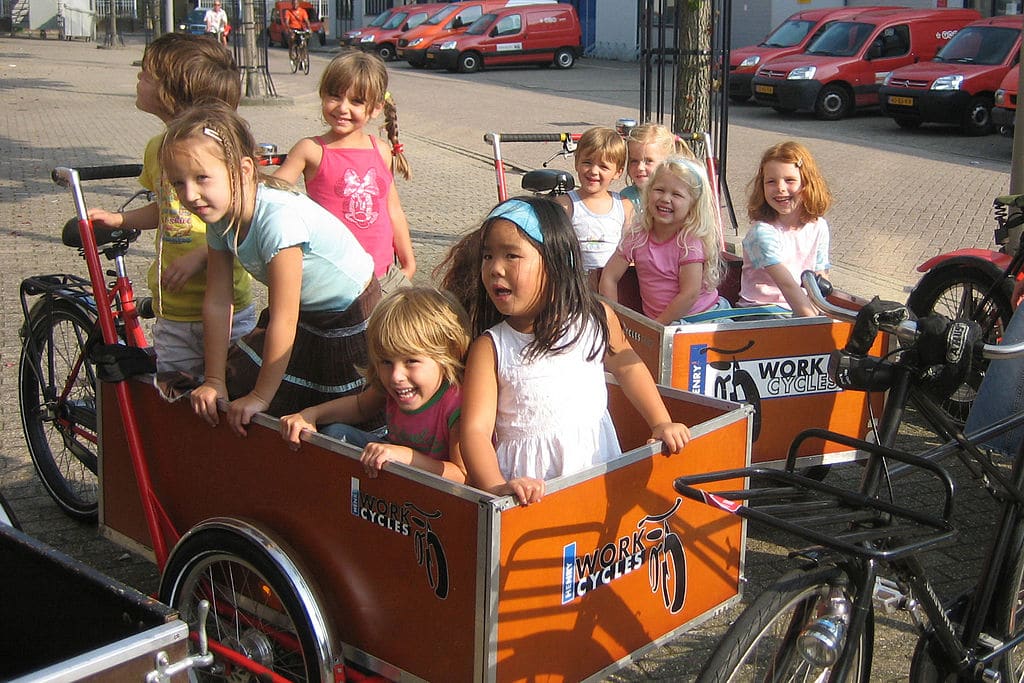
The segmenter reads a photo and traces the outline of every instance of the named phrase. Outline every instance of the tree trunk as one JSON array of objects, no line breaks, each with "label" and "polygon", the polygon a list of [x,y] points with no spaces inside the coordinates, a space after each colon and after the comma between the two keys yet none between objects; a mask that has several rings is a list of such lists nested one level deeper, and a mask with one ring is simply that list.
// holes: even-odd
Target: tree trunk
[{"label": "tree trunk", "polygon": [[702,132],[710,131],[711,121],[710,101],[712,83],[711,54],[712,26],[712,0],[679,0],[676,7],[677,37],[679,50],[676,89],[676,100],[674,104],[674,126],[677,131]]}]

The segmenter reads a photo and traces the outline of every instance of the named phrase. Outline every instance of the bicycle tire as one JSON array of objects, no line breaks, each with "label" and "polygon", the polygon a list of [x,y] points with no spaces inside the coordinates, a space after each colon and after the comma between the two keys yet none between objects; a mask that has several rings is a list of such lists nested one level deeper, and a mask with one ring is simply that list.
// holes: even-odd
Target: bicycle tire
[{"label": "bicycle tire", "polygon": [[[997,584],[1000,588],[993,600],[994,623],[990,626],[990,632],[1004,642],[1024,630],[1024,522],[1019,522],[1013,534],[1006,568],[1001,581]],[[1024,681],[1024,643],[1010,650],[1000,662],[999,667],[1003,681]]]},{"label": "bicycle tire", "polygon": [[299,60],[298,56],[294,47],[289,47],[289,61],[292,75],[298,71],[299,65]]},{"label": "bicycle tire", "polygon": [[304,49],[302,59],[302,68],[304,75],[308,75],[310,70],[310,60],[308,50]]},{"label": "bicycle tire", "polygon": [[[753,680],[794,681],[829,680],[815,675],[831,673],[826,669],[813,668],[796,650],[796,639],[806,625],[819,616],[818,607],[828,596],[832,587],[844,587],[851,602],[856,599],[844,570],[832,565],[790,571],[759,595],[740,615],[719,642],[697,679],[701,683],[716,683]],[[866,683],[870,675],[874,631],[873,612],[869,612],[853,664],[851,680]],[[781,665],[785,669],[768,672],[759,671],[757,666],[770,663],[776,669]]]},{"label": "bicycle tire", "polygon": [[[950,318],[968,318],[981,325],[986,343],[995,343],[999,341],[1013,313],[1010,301],[1013,285],[1008,281],[997,281],[997,271],[967,264],[959,264],[951,268],[937,268],[924,275],[909,296],[907,305],[916,316],[921,317],[934,312]],[[940,408],[961,427],[965,422],[988,365],[988,360],[978,359],[972,365],[970,376],[949,397],[939,397]],[[987,292],[991,292],[991,299],[985,306],[980,307]]]},{"label": "bicycle tire", "polygon": [[[175,548],[162,574],[159,600],[178,610],[182,618],[195,629],[199,600],[206,599],[212,604],[206,623],[208,637],[238,652],[289,680],[299,683],[325,680],[331,665],[318,647],[312,617],[303,607],[303,603],[293,582],[265,549],[234,531],[214,527],[186,537]],[[210,670],[197,670],[199,680],[256,680],[227,661],[218,659]],[[288,646],[296,642],[297,650]]]},{"label": "bicycle tire", "polygon": [[[64,512],[73,518],[86,521],[96,520],[98,510],[96,382],[94,369],[88,359],[88,340],[95,327],[95,318],[79,306],[65,300],[43,298],[30,311],[19,366],[19,400],[23,430],[31,459],[46,490]],[[52,368],[49,361],[52,352]]]}]

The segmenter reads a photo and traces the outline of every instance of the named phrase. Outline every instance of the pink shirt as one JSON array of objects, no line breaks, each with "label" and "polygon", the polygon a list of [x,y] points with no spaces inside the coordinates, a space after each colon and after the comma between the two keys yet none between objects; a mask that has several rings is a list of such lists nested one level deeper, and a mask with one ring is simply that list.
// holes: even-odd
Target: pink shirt
[{"label": "pink shirt", "polygon": [[374,271],[377,278],[383,277],[395,259],[393,227],[387,203],[393,177],[378,149],[376,140],[371,134],[372,149],[328,148],[320,137],[314,138],[324,151],[315,176],[305,184],[307,192],[312,199],[335,215],[347,226],[374,261]]},{"label": "pink shirt", "polygon": [[450,460],[450,430],[461,415],[461,388],[445,383],[425,405],[414,411],[403,411],[389,396],[386,402],[386,416],[388,428],[388,441],[393,444],[409,447],[436,460],[445,461]]},{"label": "pink shirt", "polygon": [[[628,261],[633,262],[636,268],[644,314],[651,318],[657,318],[679,292],[679,271],[682,266],[693,263],[703,263],[705,259],[703,244],[698,238],[688,235],[679,243],[678,235],[664,242],[658,242],[642,230],[631,230],[624,235],[617,249],[618,253]],[[718,301],[719,295],[717,289],[709,290],[702,285],[701,291],[690,310],[682,315],[690,315],[706,311]]]},{"label": "pink shirt", "polygon": [[788,229],[761,221],[752,226],[743,239],[743,260],[739,306],[774,304],[789,308],[788,303],[773,279],[764,269],[775,264],[783,264],[798,283],[804,270],[824,271],[829,269],[829,229],[826,221],[822,217],[794,229]]}]

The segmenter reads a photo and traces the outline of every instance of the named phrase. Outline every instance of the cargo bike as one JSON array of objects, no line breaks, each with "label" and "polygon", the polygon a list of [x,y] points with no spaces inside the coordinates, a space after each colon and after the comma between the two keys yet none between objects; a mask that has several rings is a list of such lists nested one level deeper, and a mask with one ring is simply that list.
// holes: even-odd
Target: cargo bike
[{"label": "cargo bike", "polygon": [[[608,399],[624,454],[613,462],[549,482],[544,502],[528,506],[392,463],[379,478],[367,478],[355,449],[314,432],[295,453],[278,435],[276,418],[258,414],[246,438],[206,425],[155,376],[124,260],[135,233],[96,231],[87,219],[81,181],[136,176],[139,167],[55,169],[54,180],[71,189],[78,215],[63,241],[81,249],[89,268],[89,280],[63,274],[27,278],[21,290],[26,319],[20,381],[23,423],[34,463],[56,501],[79,517],[97,516],[104,535],[154,559],[161,573],[158,598],[179,612],[197,640],[206,638],[215,662],[193,674],[203,679],[323,681],[368,680],[437,681],[598,680],[640,655],[738,602],[745,544],[743,524],[673,493],[672,483],[678,476],[749,463],[750,409],[739,404],[661,387],[672,417],[690,424],[694,438],[683,452],[666,457],[612,379]],[[115,263],[108,273],[100,262],[103,254]]]}]

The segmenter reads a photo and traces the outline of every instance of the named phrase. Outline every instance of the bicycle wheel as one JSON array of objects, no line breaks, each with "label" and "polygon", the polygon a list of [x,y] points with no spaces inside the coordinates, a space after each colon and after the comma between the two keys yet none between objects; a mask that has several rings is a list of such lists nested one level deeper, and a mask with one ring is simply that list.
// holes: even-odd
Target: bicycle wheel
[{"label": "bicycle wheel", "polygon": [[[1024,523],[1018,523],[1009,552],[1007,569],[999,583],[1000,589],[994,598],[992,613],[995,620],[991,628],[991,633],[1004,642],[1024,630]],[[1003,682],[1015,681],[1019,683],[1024,681],[1024,643],[1010,650],[1000,663],[999,667]]]},{"label": "bicycle wheel", "polygon": [[291,73],[297,73],[299,66],[299,58],[296,47],[293,45],[289,47],[289,61],[291,69]]},{"label": "bicycle wheel", "polygon": [[[916,316],[921,317],[934,312],[950,318],[967,318],[981,324],[985,342],[995,343],[1001,338],[1013,312],[1010,302],[1012,287],[1008,281],[1000,281],[996,271],[962,264],[954,268],[939,268],[924,275],[909,296],[907,305]],[[966,420],[989,361],[978,359],[972,365],[970,376],[948,397],[941,397],[940,406],[951,419],[962,426]],[[985,303],[986,293],[990,295]]]},{"label": "bicycle wheel", "polygon": [[310,59],[309,55],[308,46],[304,45],[302,50],[301,57],[301,67],[305,75],[309,75],[310,65]]},{"label": "bicycle wheel", "polygon": [[[827,613],[830,596],[834,588],[843,591],[845,598],[852,603],[855,598],[844,571],[834,566],[823,566],[788,573],[757,597],[741,614],[726,633],[705,665],[698,679],[702,683],[744,681],[832,681],[829,667],[815,666],[798,651],[797,640],[806,627]],[[873,638],[873,614],[869,613],[864,629],[857,644],[849,680],[855,682],[866,683],[870,675]],[[850,643],[843,643],[844,650]]]},{"label": "bicycle wheel", "polygon": [[50,495],[69,516],[83,520],[96,519],[98,506],[96,389],[94,370],[87,357],[87,341],[95,326],[94,318],[79,306],[64,300],[43,299],[34,306],[30,314],[19,366],[19,399],[23,429],[30,455],[41,480]]},{"label": "bicycle wheel", "polygon": [[[328,680],[330,665],[329,645],[318,638],[318,615],[311,614],[293,575],[271,556],[265,547],[244,537],[234,530],[212,527],[187,537],[174,549],[161,577],[160,600],[178,610],[184,620],[195,630],[199,601],[206,599],[211,605],[206,624],[208,638],[297,683]],[[201,680],[258,680],[257,675],[219,657],[211,668],[197,672]]]}]

